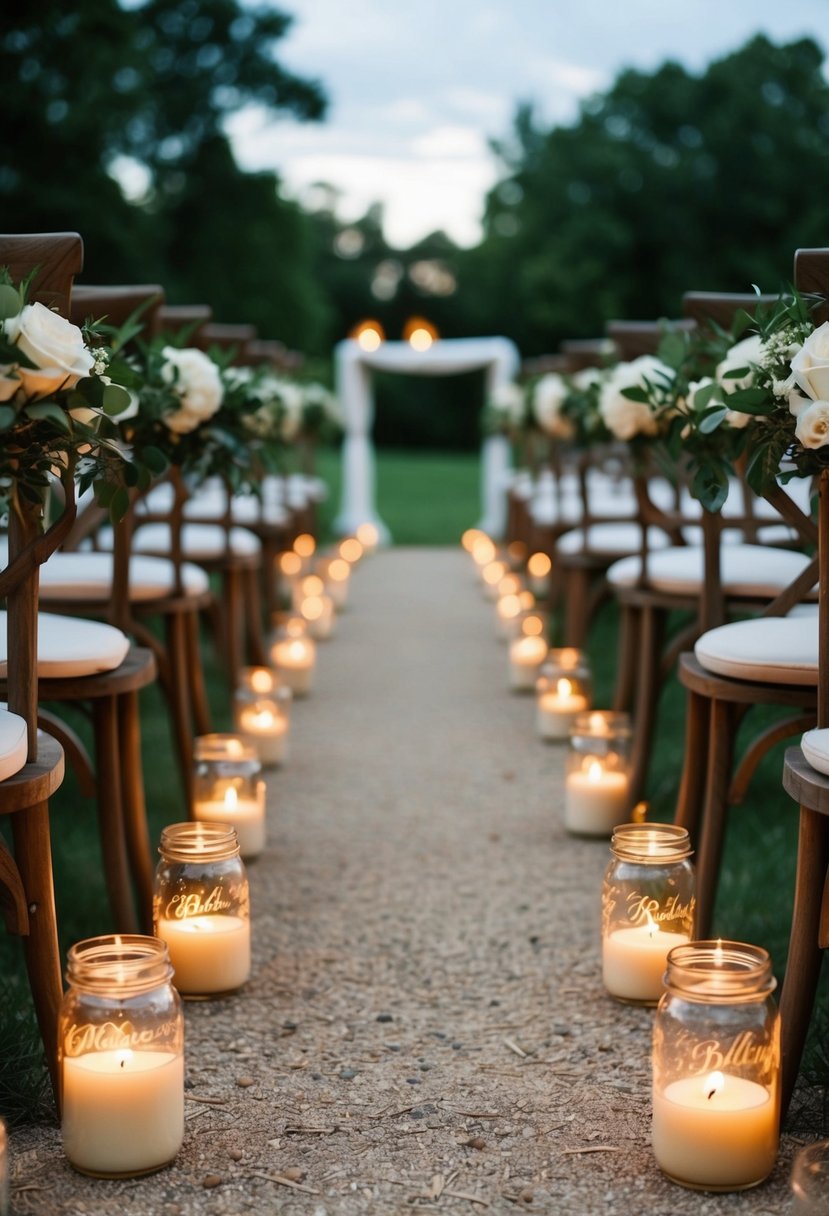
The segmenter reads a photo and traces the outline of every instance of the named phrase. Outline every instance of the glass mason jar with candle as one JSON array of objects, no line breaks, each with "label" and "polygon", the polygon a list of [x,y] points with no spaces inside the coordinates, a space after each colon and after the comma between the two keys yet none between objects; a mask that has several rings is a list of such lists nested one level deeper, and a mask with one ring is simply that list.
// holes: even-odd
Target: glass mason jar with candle
[{"label": "glass mason jar with candle", "polygon": [[676,946],[687,944],[693,937],[695,903],[695,876],[690,858],[692,852],[687,830],[672,824],[625,823],[614,827],[611,845],[612,858],[605,873],[602,896],[602,965],[604,985],[608,992],[621,1001],[655,1006],[663,993],[668,951]]},{"label": "glass mason jar with candle", "polygon": [[778,1012],[772,995],[776,985],[768,952],[758,947],[730,941],[704,941],[679,946],[669,952],[665,991],[657,1008],[653,1037],[653,1105],[652,1146],[658,1166],[673,1180],[690,1188],[713,1191],[738,1191],[761,1183],[774,1167],[777,1158],[780,1093],[780,1036]]},{"label": "glass mason jar with candle", "polygon": [[287,756],[290,722],[290,712],[293,695],[289,687],[283,683],[276,671],[266,667],[242,668],[233,698],[234,727],[244,741],[254,747],[263,766],[273,766],[283,763]]},{"label": "glass mason jar with candle", "polygon": [[112,935],[86,939],[68,950],[67,989],[61,1006],[58,1036],[58,1057],[62,1094],[62,1135],[64,1151],[71,1164],[81,1172],[99,1177],[131,1177],[159,1170],[174,1159],[182,1143],[184,1130],[183,1018],[181,1002],[171,984],[172,968],[166,944],[157,938],[135,935]]},{"label": "glass mason jar with candle", "polygon": [[212,734],[198,737],[194,743],[194,794],[193,817],[196,821],[221,823],[236,829],[242,859],[255,858],[265,847],[266,823],[265,783],[261,778],[262,767],[254,747],[234,734]]},{"label": "glass mason jar with candle", "polygon": [[616,826],[630,819],[630,754],[631,730],[629,716],[600,711],[578,714],[572,721],[565,776],[564,819],[566,831],[576,835],[610,837]]},{"label": "glass mason jar with candle", "polygon": [[277,614],[274,622],[275,626],[269,645],[270,662],[277,671],[282,682],[287,685],[295,696],[304,696],[312,690],[316,656],[316,644],[309,635],[308,624],[301,616],[292,615],[284,616]]},{"label": "glass mason jar with candle", "polygon": [[541,738],[551,740],[566,740],[577,717],[591,707],[592,683],[588,658],[583,652],[575,648],[555,648],[550,650],[546,660],[539,672],[535,687],[536,695],[536,728]]},{"label": "glass mason jar with candle", "polygon": [[173,984],[181,995],[190,999],[211,997],[238,989],[249,979],[251,958],[250,939],[249,886],[235,830],[222,823],[190,822],[170,825],[162,831],[159,848],[161,859],[155,871],[153,925],[155,935],[166,942],[174,971]]}]

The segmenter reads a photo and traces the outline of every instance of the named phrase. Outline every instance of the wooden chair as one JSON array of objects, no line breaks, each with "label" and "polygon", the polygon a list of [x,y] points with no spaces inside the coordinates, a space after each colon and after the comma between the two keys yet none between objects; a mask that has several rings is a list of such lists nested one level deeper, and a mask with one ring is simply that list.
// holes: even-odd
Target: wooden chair
[{"label": "wooden chair", "polygon": [[[64,619],[36,611],[33,624],[38,640],[37,668],[40,700],[50,703],[74,703],[84,707],[92,720],[95,758],[93,765],[77,734],[52,712],[42,709],[35,720],[59,742],[78,770],[83,791],[96,797],[104,874],[115,928],[124,933],[151,925],[153,867],[146,824],[140,750],[138,692],[155,678],[155,663],[151,651],[130,645],[122,630],[94,622],[78,622],[69,627]],[[29,272],[39,255],[26,238],[0,235],[0,264],[9,265],[15,278]],[[75,517],[74,492],[70,484],[60,532],[54,539],[53,549],[68,538]],[[0,647],[0,673],[8,660],[8,678],[0,681],[0,694],[14,685],[12,645]],[[59,297],[46,292],[53,305],[70,312],[71,276]],[[42,236],[43,250],[62,237]],[[14,531],[10,528],[9,551],[13,560],[15,549]],[[40,299],[39,281],[35,280],[33,299]],[[9,624],[11,638],[16,627]]]},{"label": "wooden chair", "polygon": [[[51,853],[48,800],[61,784],[64,770],[63,751],[53,740],[37,735],[37,605],[38,567],[52,545],[59,543],[65,520],[42,536],[39,510],[22,502],[10,518],[10,557],[6,569],[0,573],[0,595],[8,598],[9,677],[7,695],[11,715],[17,715],[26,725],[25,754],[6,766],[9,773],[0,784],[0,814],[10,816],[14,853],[0,839],[0,902],[7,930],[22,937],[30,987],[56,1102],[61,1103],[57,1058],[57,1025],[62,992],[61,965],[57,929]],[[82,266],[83,246],[78,234],[63,233],[0,238],[0,264],[6,264],[16,281],[35,267],[39,267],[30,287],[30,299],[66,310],[73,276]]]}]

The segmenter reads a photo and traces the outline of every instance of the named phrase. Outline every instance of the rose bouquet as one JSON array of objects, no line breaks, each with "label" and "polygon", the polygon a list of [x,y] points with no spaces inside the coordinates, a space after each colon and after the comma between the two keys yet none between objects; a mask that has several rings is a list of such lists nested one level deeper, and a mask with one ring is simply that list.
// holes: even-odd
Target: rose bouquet
[{"label": "rose bouquet", "polygon": [[492,435],[496,434],[515,435],[520,434],[527,425],[529,415],[527,395],[524,388],[515,382],[504,382],[494,387],[485,403],[482,422],[482,427],[485,434]]},{"label": "rose bouquet", "polygon": [[129,459],[113,418],[129,407],[130,395],[122,385],[112,381],[116,372],[107,349],[93,331],[80,329],[39,302],[26,303],[28,281],[16,286],[5,268],[0,271],[0,514],[6,514],[16,496],[34,508],[43,503],[57,476],[71,494],[76,481],[81,492],[91,485],[118,487],[131,477]]}]

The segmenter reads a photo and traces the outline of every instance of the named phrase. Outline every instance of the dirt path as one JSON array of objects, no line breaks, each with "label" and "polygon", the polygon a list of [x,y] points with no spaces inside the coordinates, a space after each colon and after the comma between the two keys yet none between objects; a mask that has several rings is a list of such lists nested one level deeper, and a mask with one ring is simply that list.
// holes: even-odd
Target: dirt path
[{"label": "dirt path", "polygon": [[533,737],[531,702],[507,692],[505,652],[466,555],[452,550],[409,549],[386,552],[365,562],[353,580],[352,603],[333,640],[320,646],[317,689],[296,707],[291,763],[270,780],[271,850],[251,867],[256,969],[249,987],[235,999],[187,1006],[187,1130],[184,1148],[173,1167],[143,1180],[104,1182],[83,1179],[64,1162],[56,1129],[27,1129],[13,1137],[15,1213],[106,1213],[177,1216],[275,1212],[311,1216],[421,1212],[465,1213],[648,1214],[782,1213],[788,1210],[788,1170],[796,1143],[786,1137],[773,1179],[755,1192],[717,1197],[687,1191],[663,1179],[649,1152],[650,1012],[617,1005],[602,992],[597,947],[599,895],[608,846],[567,837],[560,826],[563,750]]}]

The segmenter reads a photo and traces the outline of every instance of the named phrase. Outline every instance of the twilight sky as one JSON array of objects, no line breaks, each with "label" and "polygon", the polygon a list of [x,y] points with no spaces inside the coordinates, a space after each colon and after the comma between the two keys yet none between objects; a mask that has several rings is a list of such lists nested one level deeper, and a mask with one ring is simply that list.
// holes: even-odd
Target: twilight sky
[{"label": "twilight sky", "polygon": [[236,116],[230,125],[238,160],[247,169],[275,169],[283,179],[285,194],[312,203],[314,183],[328,182],[339,190],[338,214],[345,220],[357,218],[374,202],[383,202],[386,238],[401,249],[440,227],[461,245],[479,240],[483,195],[496,179],[496,163],[487,141],[508,135],[517,101],[532,100],[547,125],[574,119],[580,99],[607,87],[623,66],[651,69],[672,57],[693,72],[742,45],[753,33],[764,32],[778,43],[808,35],[826,47],[827,0],[409,0],[279,0],[278,7],[295,15],[294,27],[277,48],[281,63],[298,73],[322,81],[329,96],[329,118],[322,124],[302,124],[287,118],[268,119],[252,108]]}]

